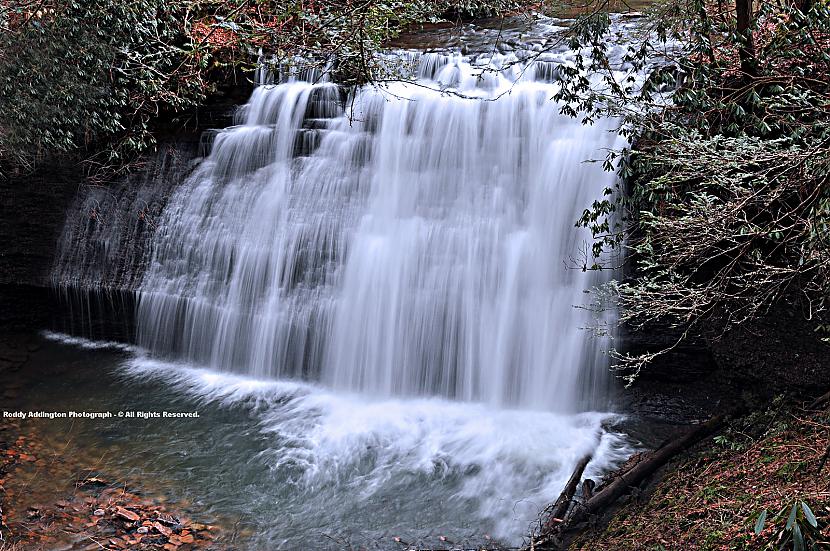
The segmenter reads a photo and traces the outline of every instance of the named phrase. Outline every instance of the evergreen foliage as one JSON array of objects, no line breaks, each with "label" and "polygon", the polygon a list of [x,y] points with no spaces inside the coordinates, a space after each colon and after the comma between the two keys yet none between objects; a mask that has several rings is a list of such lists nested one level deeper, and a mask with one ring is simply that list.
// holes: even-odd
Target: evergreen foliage
[{"label": "evergreen foliage", "polygon": [[236,69],[253,71],[260,51],[278,63],[301,63],[335,69],[339,81],[347,84],[371,81],[378,70],[377,54],[385,42],[410,25],[450,17],[494,15],[521,5],[518,0],[127,0],[0,0],[0,167],[0,173],[29,169],[47,157],[69,153],[85,161],[91,171],[109,173],[127,168],[132,160],[154,142],[153,123],[197,106],[211,93],[217,81]]},{"label": "evergreen foliage", "polygon": [[[589,114],[610,113],[624,117],[623,130],[635,139],[634,151],[612,152],[605,167],[620,170],[626,185],[588,208],[578,224],[591,228],[596,238],[593,258],[584,269],[608,267],[603,255],[618,248],[628,249],[632,276],[606,290],[620,306],[622,320],[635,328],[667,323],[682,329],[683,336],[705,333],[715,337],[734,326],[763,315],[779,300],[795,298],[804,315],[823,327],[830,307],[830,46],[830,9],[827,4],[762,3],[750,21],[751,48],[738,28],[733,5],[681,0],[671,0],[656,7],[640,43],[633,45],[624,61],[639,71],[651,60],[663,60],[641,88],[632,81],[620,83],[606,70],[606,93],[591,92],[573,78],[562,93],[580,99],[580,109]],[[599,14],[582,20],[578,41],[595,45],[590,64],[595,70],[609,66],[601,42],[605,24]],[[661,351],[635,356],[620,356],[621,364],[631,378]],[[662,91],[675,88],[670,103]]]}]

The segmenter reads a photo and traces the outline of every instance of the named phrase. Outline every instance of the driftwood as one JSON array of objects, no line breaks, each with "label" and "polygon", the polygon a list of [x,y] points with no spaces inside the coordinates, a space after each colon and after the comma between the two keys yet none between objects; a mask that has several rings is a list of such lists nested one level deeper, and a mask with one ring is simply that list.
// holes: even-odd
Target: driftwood
[{"label": "driftwood", "polygon": [[591,479],[587,479],[583,481],[582,490],[582,496],[583,500],[587,501],[591,499],[594,494],[595,482]]},{"label": "driftwood", "polygon": [[573,495],[587,463],[584,458],[578,465],[562,493],[552,509],[550,519],[545,525],[546,530],[538,537],[531,540],[530,549],[563,549],[563,537],[578,524],[590,517],[600,514],[632,488],[636,487],[677,454],[713,432],[723,423],[724,417],[719,415],[700,425],[693,428],[681,436],[642,456],[638,462],[623,472],[615,475],[611,480],[594,491],[593,481],[585,481],[582,502],[574,503]]}]

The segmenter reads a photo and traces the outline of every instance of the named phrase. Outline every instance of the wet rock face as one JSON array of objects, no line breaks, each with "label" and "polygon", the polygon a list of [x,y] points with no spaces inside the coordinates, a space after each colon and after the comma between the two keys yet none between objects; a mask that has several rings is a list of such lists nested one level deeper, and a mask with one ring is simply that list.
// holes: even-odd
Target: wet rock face
[{"label": "wet rock face", "polygon": [[746,324],[723,335],[712,335],[708,337],[708,345],[723,371],[724,377],[730,381],[755,383],[760,393],[765,394],[787,390],[802,391],[808,396],[820,394],[830,386],[830,346],[820,340],[815,330],[817,323],[806,318],[806,310],[793,300],[784,300],[759,320]]},{"label": "wet rock face", "polygon": [[128,290],[133,288],[143,272],[152,238],[158,227],[157,223],[172,189],[186,177],[196,159],[199,143],[187,136],[161,144],[153,154],[149,155],[142,169],[108,186],[81,186],[67,211],[67,218],[57,243],[50,281],[55,287],[79,290],[101,289],[112,290]]},{"label": "wet rock face", "polygon": [[[49,287],[53,264],[58,253],[58,246],[67,218],[72,212],[72,207],[91,193],[92,187],[84,185],[84,175],[77,162],[50,160],[43,162],[34,173],[12,174],[7,178],[0,177],[0,285],[21,285]],[[148,155],[147,166],[150,170],[179,170],[181,166],[174,163],[191,159],[200,153],[200,136],[209,128],[222,128],[233,124],[233,115],[237,105],[250,93],[251,88],[246,79],[230,79],[220,87],[220,92],[196,111],[183,113],[157,122],[158,153],[170,153],[164,166],[157,162],[153,153]],[[97,194],[102,195],[128,182],[123,180],[98,188]],[[127,180],[134,185],[149,174],[146,170],[137,172]],[[117,198],[123,200],[120,193]]]},{"label": "wet rock face", "polygon": [[[830,387],[830,346],[820,340],[815,332],[815,323],[806,319],[803,311],[795,301],[783,300],[763,317],[723,334],[714,332],[715,322],[710,323],[710,332],[703,337],[692,338],[665,355],[659,356],[640,373],[633,385],[622,393],[620,400],[623,409],[644,417],[669,422],[680,422],[704,419],[713,411],[730,409],[749,400],[764,400],[779,393],[797,393],[811,398]],[[681,334],[675,330],[658,327],[652,327],[645,331],[623,333],[621,339],[625,351],[633,354],[664,349],[676,342]]]},{"label": "wet rock face", "polygon": [[[712,411],[726,400],[730,403],[734,402],[734,392],[720,384],[722,366],[717,362],[705,339],[701,336],[690,336],[684,339],[682,329],[670,326],[666,323],[653,323],[639,331],[625,325],[619,328],[618,350],[625,354],[636,355],[659,352],[671,348],[669,352],[656,356],[637,376],[634,382],[621,393],[619,400],[622,409],[644,418],[670,423],[683,423],[707,419]],[[638,277],[637,258],[630,257],[623,279]],[[626,193],[632,193],[632,189],[628,187]]]},{"label": "wet rock face", "polygon": [[[642,375],[652,381],[664,383],[685,383],[705,378],[717,371],[719,367],[705,339],[698,337],[690,337],[666,353],[656,357],[648,367],[643,370]],[[659,324],[654,324],[643,330],[634,332],[623,326],[621,338],[624,351],[631,354],[639,354],[664,350],[674,345],[681,338],[682,332],[678,329]]]},{"label": "wet rock face", "polygon": [[[667,353],[656,357],[637,377],[632,385],[621,392],[619,399],[619,408],[643,418],[671,424],[680,424],[708,419],[711,411],[734,401],[735,393],[719,382],[721,370],[705,340],[701,338],[692,338]],[[682,334],[676,329],[656,324],[646,329],[634,332],[624,326],[621,331],[620,340],[624,352],[635,354],[660,351],[675,344]]]},{"label": "wet rock face", "polygon": [[[187,169],[189,161],[195,157],[199,147],[198,137],[188,135],[161,144],[155,154],[149,156],[146,168],[110,185],[102,186],[84,185],[84,174],[69,162],[54,164],[46,163],[34,173],[0,180],[0,284],[49,287],[54,283],[70,284],[97,283],[103,278],[115,281],[122,280],[128,286],[143,244],[153,227],[154,215],[161,209],[167,193],[161,184],[152,189],[156,194],[148,193],[149,187],[141,182],[152,179],[162,183],[172,180]],[[63,258],[75,260],[82,268],[71,275],[53,270],[53,266]],[[128,226],[131,230],[118,232],[124,236],[120,241],[111,240],[109,229]]]}]

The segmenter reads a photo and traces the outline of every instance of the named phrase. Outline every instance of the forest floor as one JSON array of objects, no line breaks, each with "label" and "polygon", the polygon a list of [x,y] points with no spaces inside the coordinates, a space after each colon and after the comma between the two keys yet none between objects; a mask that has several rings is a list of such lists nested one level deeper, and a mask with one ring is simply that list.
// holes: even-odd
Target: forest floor
[{"label": "forest floor", "polygon": [[[609,520],[581,533],[569,548],[581,550],[647,551],[799,549],[830,550],[830,407],[817,411],[789,404],[784,399],[776,399],[767,409],[733,420],[714,437],[709,437],[665,467],[652,484],[628,499]],[[797,546],[798,531],[804,538],[806,547]]]}]

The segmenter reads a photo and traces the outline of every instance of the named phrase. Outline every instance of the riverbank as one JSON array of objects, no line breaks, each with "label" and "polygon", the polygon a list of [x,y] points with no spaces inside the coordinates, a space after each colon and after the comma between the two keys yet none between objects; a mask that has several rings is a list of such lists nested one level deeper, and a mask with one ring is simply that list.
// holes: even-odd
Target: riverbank
[{"label": "riverbank", "polygon": [[[819,409],[811,409],[796,401],[777,398],[768,407],[731,421],[717,434],[706,439],[668,464],[652,479],[633,491],[610,517],[594,523],[579,534],[568,548],[576,550],[621,550],[644,551],[693,549],[698,550],[830,549],[830,478],[827,474],[830,451],[830,410],[827,403],[819,404]],[[806,546],[794,545],[796,524]],[[794,505],[796,514],[794,523],[788,523]],[[758,520],[763,513],[765,520],[762,524]]]}]

